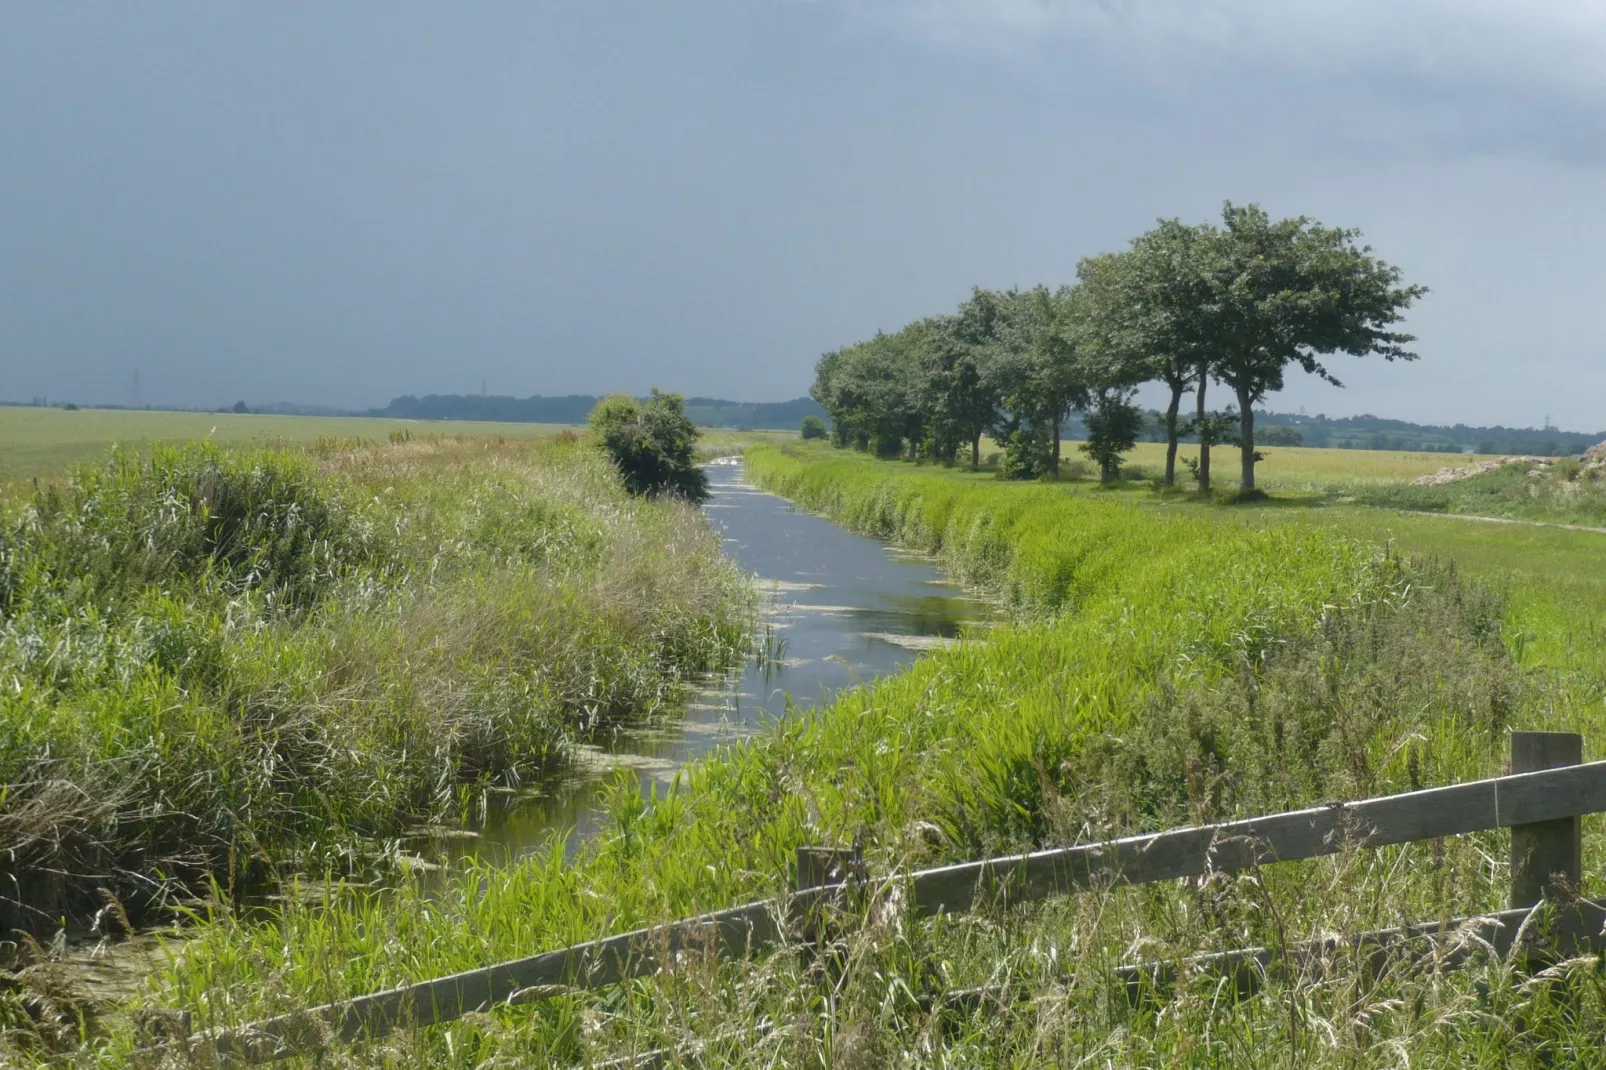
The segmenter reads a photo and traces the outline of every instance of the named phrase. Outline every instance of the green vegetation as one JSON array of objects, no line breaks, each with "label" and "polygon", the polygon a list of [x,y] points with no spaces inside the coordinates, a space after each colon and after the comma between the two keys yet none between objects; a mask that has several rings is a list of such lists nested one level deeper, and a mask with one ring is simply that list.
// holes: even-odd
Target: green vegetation
[{"label": "green vegetation", "polygon": [[803,417],[800,434],[803,440],[824,440],[828,438],[829,433],[824,421],[817,416],[811,415]]},{"label": "green vegetation", "polygon": [[[1004,474],[1020,479],[1059,473],[1062,427],[1075,409],[1105,482],[1114,481],[1120,461],[1142,431],[1143,417],[1131,403],[1140,384],[1157,380],[1167,385],[1171,400],[1160,421],[1169,447],[1162,482],[1173,486],[1178,443],[1193,434],[1201,447],[1193,473],[1203,493],[1211,491],[1211,445],[1234,444],[1241,451],[1240,490],[1256,490],[1255,407],[1281,388],[1292,366],[1341,386],[1322,361],[1333,353],[1412,360],[1411,336],[1392,329],[1426,288],[1402,284],[1400,272],[1360,244],[1358,231],[1321,226],[1306,217],[1273,221],[1260,207],[1225,205],[1221,227],[1166,221],[1133,241],[1127,251],[1082,259],[1076,285],[994,293],[977,288],[953,315],[925,318],[902,329],[823,355],[811,393],[831,417],[834,443],[887,458],[902,455],[952,464],[967,444],[973,469],[980,463],[980,438],[990,431],[1005,448]],[[1213,379],[1233,390],[1238,410],[1214,414],[1206,409],[1206,390]],[[1197,415],[1186,425],[1179,416],[1183,395],[1193,391]]]},{"label": "green vegetation", "polygon": [[320,439],[349,439],[383,443],[393,435],[446,433],[474,437],[545,438],[557,431],[559,425],[474,423],[433,424],[394,419],[86,409],[70,411],[55,408],[0,406],[0,490],[38,478],[54,478],[75,464],[101,461],[112,444],[127,450],[145,450],[156,444],[174,444],[203,440],[222,446],[259,445],[313,445]]},{"label": "green vegetation", "polygon": [[378,841],[417,821],[457,816],[487,788],[516,786],[564,764],[573,740],[674,707],[686,677],[725,666],[744,644],[751,606],[747,585],[722,558],[717,537],[691,506],[630,498],[601,454],[578,444],[425,439],[378,446],[226,451],[209,444],[122,455],[14,504],[0,532],[0,818],[3,928],[53,929],[61,918],[103,908],[103,888],[132,910],[215,877],[228,897],[249,891],[277,871],[360,872],[380,852]]},{"label": "green vegetation", "polygon": [[[755,897],[784,886],[790,850],[799,844],[862,844],[875,872],[1018,847],[1067,842],[1486,775],[1499,769],[1507,729],[1569,724],[1598,752],[1606,682],[1599,625],[1575,632],[1567,672],[1534,660],[1513,620],[1521,608],[1447,564],[1403,559],[1333,530],[1328,515],[1388,524],[1382,511],[1146,506],[1124,494],[1070,493],[1062,486],[1003,484],[954,472],[889,465],[813,446],[749,450],[749,476],[855,528],[940,554],[951,569],[1012,605],[1020,623],[925,657],[913,667],[688,768],[670,793],[643,799],[628,775],[611,792],[609,825],[567,862],[559,845],[506,870],[477,869],[426,895],[416,886],[289,899],[267,923],[217,906],[138,1002],[194,1010],[198,1027],[225,1024],[464,969]],[[1186,981],[1169,1000],[1132,1004],[1110,997],[1118,963],[1256,943],[1280,948],[1299,937],[1486,910],[1503,898],[1500,836],[1482,835],[1185,883],[1097,893],[1032,908],[911,922],[890,901],[871,904],[841,948],[845,972],[811,972],[790,954],[724,967],[690,956],[669,975],[610,990],[577,992],[391,1038],[356,1057],[392,1065],[479,1065],[550,1060],[581,1064],[676,1045],[689,1062],[728,1065],[1276,1065],[1304,1067],[1586,1065],[1606,1016],[1591,962],[1560,970],[1577,978],[1566,994],[1494,963],[1446,975],[1414,968],[1370,972],[1338,955],[1329,972],[1271,976],[1262,997],[1238,1001],[1203,978]],[[982,983],[1007,985],[1030,999],[930,1011],[916,997]],[[79,1045],[69,1003],[59,1026],[14,1031],[15,1043]],[[124,1061],[134,1033],[118,1023],[93,1045],[108,1065]],[[1606,849],[1591,821],[1586,852]]]},{"label": "green vegetation", "polygon": [[1084,418],[1089,434],[1088,440],[1078,447],[1099,466],[1101,483],[1113,483],[1119,476],[1121,458],[1134,447],[1142,419],[1140,411],[1117,394],[1106,393],[1095,400]]},{"label": "green vegetation", "polygon": [[642,495],[672,495],[697,503],[708,496],[708,478],[694,460],[698,431],[684,413],[684,400],[680,395],[664,394],[654,388],[648,401],[641,402],[620,393],[602,399],[588,418],[592,439],[612,458],[628,491]]}]

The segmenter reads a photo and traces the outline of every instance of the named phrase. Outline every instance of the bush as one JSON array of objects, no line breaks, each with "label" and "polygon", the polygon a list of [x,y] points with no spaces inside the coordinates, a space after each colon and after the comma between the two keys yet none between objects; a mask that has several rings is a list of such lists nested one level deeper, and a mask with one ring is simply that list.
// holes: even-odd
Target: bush
[{"label": "bush", "polygon": [[1093,468],[1088,462],[1075,458],[1062,458],[1060,468],[1060,479],[1065,480],[1078,480],[1086,478],[1093,473]]},{"label": "bush", "polygon": [[805,440],[825,440],[828,436],[828,431],[824,422],[818,416],[810,415],[804,417],[801,427],[801,437]]},{"label": "bush", "polygon": [[1016,428],[1002,438],[1003,459],[999,474],[1001,478],[1015,480],[1031,480],[1045,476],[1052,471],[1052,443],[1047,428]]},{"label": "bush", "polygon": [[1099,465],[1101,482],[1112,483],[1118,476],[1121,456],[1133,448],[1143,424],[1143,413],[1124,396],[1112,393],[1099,399],[1093,409],[1084,415],[1083,420],[1089,437],[1079,448]]},{"label": "bush", "polygon": [[122,454],[104,468],[83,470],[63,492],[52,488],[35,496],[26,537],[15,540],[35,562],[35,586],[65,596],[71,605],[94,604],[101,613],[122,596],[151,584],[216,582],[232,592],[261,591],[277,604],[299,608],[312,604],[335,576],[374,559],[373,535],[317,477],[310,463],[298,456],[270,451],[227,453],[211,445],[156,449],[148,460]]},{"label": "bush", "polygon": [[902,436],[889,432],[876,432],[870,438],[870,447],[876,457],[883,459],[897,459],[903,455],[905,447],[905,441]]},{"label": "bush", "polygon": [[587,420],[594,440],[613,459],[629,492],[639,495],[672,495],[699,502],[708,496],[708,475],[694,462],[693,449],[700,432],[685,414],[683,396],[653,390],[645,403],[620,393],[601,399]]}]

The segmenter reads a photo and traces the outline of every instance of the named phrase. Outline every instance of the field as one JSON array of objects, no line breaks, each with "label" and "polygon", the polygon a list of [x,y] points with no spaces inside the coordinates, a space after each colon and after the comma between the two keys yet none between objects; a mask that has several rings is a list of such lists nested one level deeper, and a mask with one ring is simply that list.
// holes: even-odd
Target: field
[{"label": "field", "polygon": [[[787,884],[790,853],[799,844],[861,845],[874,872],[1462,780],[1498,772],[1510,728],[1567,727],[1585,732],[1587,758],[1606,753],[1605,536],[1550,528],[1485,525],[1290,495],[1259,506],[1223,506],[1087,484],[1009,484],[979,475],[874,461],[826,448],[766,445],[747,451],[751,478],[853,528],[941,556],[952,572],[1011,607],[1017,620],[686,769],[673,792],[643,800],[630,776],[610,790],[610,827],[569,860],[556,847],[506,869],[477,868],[439,887],[389,879],[381,890],[321,884],[317,897],[289,895],[267,920],[216,896],[132,1006],[191,1009],[197,1027],[228,1024],[552,948],[773,893]],[[668,976],[592,992],[567,992],[432,1030],[406,1031],[350,1056],[361,1064],[474,1066],[551,1061],[585,1065],[669,1046],[695,1066],[1071,1065],[1363,1067],[1588,1065],[1606,1014],[1592,961],[1569,967],[1566,998],[1496,962],[1452,973],[1365,969],[1340,955],[1320,973],[1268,977],[1260,998],[1234,1000],[1201,975],[1157,1003],[1108,999],[1121,961],[1156,959],[1488,910],[1502,903],[1507,876],[1501,835],[1482,834],[1234,875],[915,923],[877,904],[842,941],[838,972],[812,972],[793,954],[723,967],[692,957]],[[106,1065],[122,1064],[139,1035],[125,1016],[97,1017],[59,992],[55,1021],[34,1011],[15,1042],[18,1056],[71,1048]],[[333,453],[367,488],[407,486],[396,462],[425,443]],[[1382,478],[1377,469],[1418,461],[1336,451],[1324,453],[1288,479]],[[969,1008],[922,1005],[923,993],[1003,983],[1029,998]],[[461,515],[440,503],[412,491],[410,514]],[[1606,850],[1600,821],[1586,821],[1586,860]],[[1328,459],[1365,458],[1373,471],[1319,470]],[[1595,871],[1582,892],[1603,891]]]},{"label": "field", "polygon": [[[394,432],[418,437],[437,436],[475,438],[544,439],[567,427],[561,424],[426,421],[385,418],[288,416],[246,414],[84,409],[80,411],[0,405],[0,494],[10,486],[63,476],[72,465],[102,459],[114,445],[145,451],[155,444],[206,441],[225,447],[257,445],[314,445],[320,439],[347,439],[368,442],[386,442]],[[797,437],[794,431],[707,429],[700,443],[700,451],[707,456],[730,454],[755,443],[790,441]]]},{"label": "field", "polygon": [[386,442],[392,432],[405,431],[415,435],[438,434],[479,437],[548,438],[559,428],[555,425],[417,421],[352,417],[310,417],[248,414],[86,409],[78,410],[0,406],[0,485],[60,474],[73,464],[99,459],[112,444],[143,449],[157,443],[175,443],[205,440],[224,447],[251,444],[313,444],[320,438],[349,438]]},{"label": "field", "polygon": [[[1260,449],[1265,458],[1257,467],[1257,482],[1265,489],[1323,491],[1354,487],[1397,484],[1450,467],[1469,465],[1488,458],[1478,455],[1267,446]],[[1127,466],[1140,469],[1146,478],[1164,473],[1165,443],[1139,443],[1127,456]],[[1240,455],[1235,447],[1218,447],[1212,449],[1212,464],[1217,480],[1228,486],[1236,481]],[[1187,478],[1180,457],[1197,457],[1199,447],[1183,444],[1179,450],[1179,478]],[[1082,459],[1077,442],[1062,443],[1062,458]]]}]

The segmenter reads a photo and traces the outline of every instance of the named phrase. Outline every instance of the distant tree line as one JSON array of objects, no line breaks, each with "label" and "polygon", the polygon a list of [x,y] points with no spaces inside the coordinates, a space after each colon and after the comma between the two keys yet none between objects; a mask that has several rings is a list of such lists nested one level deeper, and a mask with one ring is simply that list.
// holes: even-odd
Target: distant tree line
[{"label": "distant tree line", "polygon": [[[1082,259],[1075,284],[998,292],[979,288],[953,313],[920,319],[899,330],[827,353],[818,361],[812,395],[829,414],[835,445],[896,456],[980,465],[980,438],[989,433],[1003,446],[1002,473],[1022,479],[1059,471],[1061,428],[1074,413],[1086,431],[1082,450],[1097,463],[1103,481],[1116,479],[1121,456],[1145,433],[1145,415],[1132,401],[1140,385],[1156,381],[1168,388],[1169,404],[1160,416],[1167,445],[1164,483],[1175,484],[1178,444],[1188,436],[1200,442],[1196,476],[1202,491],[1211,489],[1210,446],[1229,445],[1239,449],[1241,489],[1255,487],[1256,405],[1283,387],[1287,370],[1297,368],[1341,386],[1322,361],[1333,353],[1412,361],[1411,337],[1392,328],[1426,288],[1403,283],[1400,270],[1375,256],[1354,230],[1323,226],[1305,217],[1274,221],[1261,207],[1227,204],[1220,225],[1162,221],[1121,251]],[[1209,384],[1224,386],[1236,405],[1217,412],[1206,405]],[[1193,415],[1182,414],[1183,398],[1193,394]]]},{"label": "distant tree line", "polygon": [[1502,426],[1446,425],[1423,425],[1365,414],[1334,419],[1322,414],[1312,417],[1279,413],[1271,418],[1302,430],[1307,445],[1359,449],[1413,450],[1427,452],[1464,452],[1558,456],[1578,454],[1606,438],[1606,430],[1591,432],[1567,432],[1551,426],[1519,428]]},{"label": "distant tree line", "polygon": [[[392,400],[387,406],[369,411],[363,415],[404,419],[583,424],[601,399],[591,395],[513,397],[492,395],[403,395]],[[746,403],[703,397],[684,399],[684,413],[695,425],[721,428],[796,429],[805,416],[824,417],[824,411],[810,398],[770,403]]]},{"label": "distant tree line", "polygon": [[[1498,425],[1491,426],[1422,424],[1364,414],[1348,417],[1309,416],[1303,413],[1286,413],[1262,409],[1255,412],[1255,445],[1444,453],[1525,454],[1544,456],[1575,456],[1606,438],[1606,430],[1591,432],[1564,431],[1553,427],[1515,428]],[[1140,441],[1166,442],[1164,413],[1150,408],[1145,414],[1146,419]],[[1063,429],[1066,438],[1085,438],[1086,431],[1074,413]],[[1197,437],[1184,433],[1181,441],[1192,442]]]}]

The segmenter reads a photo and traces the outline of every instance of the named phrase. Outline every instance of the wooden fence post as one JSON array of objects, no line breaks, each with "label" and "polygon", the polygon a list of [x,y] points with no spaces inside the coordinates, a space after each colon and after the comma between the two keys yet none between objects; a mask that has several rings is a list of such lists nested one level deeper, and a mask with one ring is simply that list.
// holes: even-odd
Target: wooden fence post
[{"label": "wooden fence post", "polygon": [[797,869],[795,890],[801,891],[807,889],[848,882],[855,874],[862,861],[862,854],[857,849],[841,849],[818,847],[799,847],[796,851]]},{"label": "wooden fence post", "polygon": [[[841,955],[832,953],[837,933],[830,917],[833,908],[845,905],[841,887],[827,897],[806,897],[800,901],[795,900],[792,921],[803,941],[800,950],[805,969],[823,965],[829,970],[839,970],[845,963]],[[799,847],[796,852],[797,866],[795,891],[799,893],[832,886],[844,886],[861,876],[863,864],[861,850],[817,847]]]},{"label": "wooden fence post", "polygon": [[[1582,876],[1581,819],[1577,816],[1513,826],[1511,832],[1511,893],[1509,905],[1513,908],[1533,907],[1544,898],[1558,898],[1565,902],[1574,896]],[[1511,736],[1511,773],[1518,774],[1582,764],[1582,736],[1576,733],[1554,732],[1513,732]]]}]

